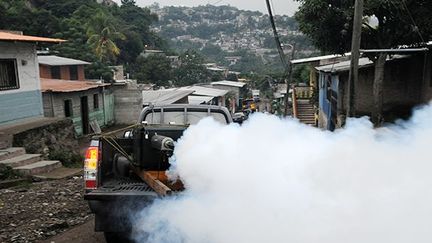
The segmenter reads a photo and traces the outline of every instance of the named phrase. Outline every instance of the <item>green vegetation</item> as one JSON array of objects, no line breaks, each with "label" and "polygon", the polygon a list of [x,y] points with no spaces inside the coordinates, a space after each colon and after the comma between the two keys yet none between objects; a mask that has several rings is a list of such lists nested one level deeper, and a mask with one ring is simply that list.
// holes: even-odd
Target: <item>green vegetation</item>
[{"label": "green vegetation", "polygon": [[[363,19],[361,42],[361,48],[366,49],[381,49],[396,48],[400,46],[415,47],[424,45],[429,41],[432,36],[432,21],[428,13],[432,12],[432,2],[429,0],[407,0],[397,1],[375,0],[365,1],[364,11],[364,15],[369,17]],[[302,4],[299,10],[296,14],[296,17],[299,22],[300,30],[310,37],[313,42],[321,51],[329,53],[343,53],[350,50],[352,32],[353,28],[354,1],[308,0],[297,0]],[[382,52],[378,52],[368,54],[369,59],[373,61],[375,65],[374,87],[382,87],[384,80],[384,70],[387,54]],[[374,121],[381,122],[382,103],[379,96],[374,96],[374,111],[372,115]],[[369,19],[375,19],[376,23],[369,21]],[[376,95],[380,92],[374,92]]]},{"label": "green vegetation", "polygon": [[152,83],[158,86],[170,86],[169,80],[171,80],[173,71],[171,67],[170,62],[165,55],[158,54],[154,54],[147,57],[141,56],[137,58],[135,63],[131,67],[131,69],[135,75],[134,77],[142,83]]},{"label": "green vegetation", "polygon": [[134,0],[123,0],[121,5],[110,6],[99,4],[93,0],[18,0],[14,1],[0,0],[0,29],[20,30],[26,34],[66,39],[67,42],[49,48],[63,56],[92,62],[94,64],[86,67],[86,77],[92,79],[103,78],[108,81],[112,75],[108,66],[120,64],[128,65],[134,62],[146,45],[150,48],[166,48],[165,42],[150,30],[149,26],[157,20],[157,16],[151,13],[149,9],[138,7]]},{"label": "green vegetation", "polygon": [[4,165],[5,164],[0,164],[0,180],[4,180],[15,179],[22,177],[22,175],[12,169],[12,167]]},{"label": "green vegetation", "polygon": [[49,156],[48,155],[49,160],[57,160],[61,162],[63,166],[68,167],[82,167],[83,165],[84,157],[79,154],[75,152],[67,150],[53,150],[55,151],[50,151]]},{"label": "green vegetation", "polygon": [[[219,80],[224,78],[219,73],[210,74],[202,64],[208,62],[214,62],[220,65],[230,66],[225,57],[230,56],[240,56],[241,58],[235,65],[231,65],[230,70],[263,77],[267,75],[273,76],[283,72],[274,44],[267,16],[259,12],[245,11],[229,6],[214,6],[208,5],[191,8],[183,7],[166,7],[162,9],[154,5],[150,8],[164,11],[160,22],[157,15],[151,12],[149,8],[138,7],[135,0],[122,0],[121,4],[110,6],[98,3],[94,0],[0,0],[0,29],[19,30],[25,34],[65,39],[67,42],[57,45],[47,45],[52,52],[61,56],[85,60],[93,64],[86,66],[86,77],[90,79],[103,79],[109,82],[112,78],[111,65],[124,65],[126,72],[140,83],[153,83],[159,86],[180,86]],[[222,42],[253,38],[263,48],[274,50],[264,54],[253,53],[249,47],[239,47],[229,51],[223,50],[220,43],[212,42],[219,37]],[[283,36],[284,41],[298,43],[299,57],[303,51],[313,49],[306,37],[300,34]],[[180,66],[173,68],[165,55],[144,56],[140,55],[146,49],[160,49],[168,55],[180,55]],[[298,25],[294,18],[286,16],[276,16],[276,23],[288,31],[297,31]],[[200,42],[187,39],[177,41],[175,38],[182,35],[190,35],[194,38],[200,38]],[[160,28],[160,33],[153,32],[152,27]],[[234,80],[235,76],[227,78]]]},{"label": "green vegetation", "polygon": [[197,52],[193,50],[188,50],[179,57],[180,62],[180,66],[174,72],[174,85],[179,86],[184,86],[191,85],[197,83],[205,83],[210,81],[211,75],[207,69],[201,64],[204,62],[204,58]]}]

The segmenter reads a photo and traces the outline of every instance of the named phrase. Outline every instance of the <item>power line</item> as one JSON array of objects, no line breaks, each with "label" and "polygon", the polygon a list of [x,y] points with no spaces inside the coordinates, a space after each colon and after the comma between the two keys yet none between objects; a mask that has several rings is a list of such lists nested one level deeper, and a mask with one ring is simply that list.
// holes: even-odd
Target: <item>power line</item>
[{"label": "power line", "polygon": [[282,44],[281,44],[280,40],[275,24],[272,8],[269,0],[266,0],[267,8],[269,13],[269,17],[271,24],[273,32],[274,37],[278,51],[281,61],[285,69],[287,69],[287,63],[286,58],[284,52],[282,48]]},{"label": "power line", "polygon": [[408,14],[408,17],[409,15],[411,21],[415,28],[415,30],[418,34],[420,38],[423,43],[425,42],[423,37],[418,27],[418,26],[415,21],[406,4],[405,0],[399,0],[401,1],[403,6]]}]

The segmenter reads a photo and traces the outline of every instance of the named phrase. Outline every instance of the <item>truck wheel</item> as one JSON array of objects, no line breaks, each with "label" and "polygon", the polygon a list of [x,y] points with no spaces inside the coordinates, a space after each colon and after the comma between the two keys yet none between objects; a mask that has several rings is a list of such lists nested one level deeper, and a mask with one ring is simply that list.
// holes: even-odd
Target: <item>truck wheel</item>
[{"label": "truck wheel", "polygon": [[107,243],[133,243],[133,241],[129,238],[129,234],[128,234],[125,232],[104,232],[104,236]]}]

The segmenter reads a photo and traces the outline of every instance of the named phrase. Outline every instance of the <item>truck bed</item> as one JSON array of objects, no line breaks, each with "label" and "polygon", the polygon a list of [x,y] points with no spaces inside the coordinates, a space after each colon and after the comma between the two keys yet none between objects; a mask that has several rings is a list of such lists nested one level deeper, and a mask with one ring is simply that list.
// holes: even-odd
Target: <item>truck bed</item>
[{"label": "truck bed", "polygon": [[[181,181],[171,182],[168,179],[164,171],[145,171],[146,176],[144,181],[137,178],[111,178],[106,180],[102,186],[95,190],[88,193],[84,196],[86,200],[110,200],[110,197],[114,198],[117,197],[154,197],[171,195],[182,191],[184,187]],[[163,188],[157,185],[161,185]]]}]

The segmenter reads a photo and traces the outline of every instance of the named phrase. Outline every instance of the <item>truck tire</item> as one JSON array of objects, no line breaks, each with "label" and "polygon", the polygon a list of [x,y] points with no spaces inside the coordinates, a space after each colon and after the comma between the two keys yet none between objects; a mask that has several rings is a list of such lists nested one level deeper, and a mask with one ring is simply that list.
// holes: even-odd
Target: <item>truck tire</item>
[{"label": "truck tire", "polygon": [[105,241],[108,243],[133,243],[133,242],[129,237],[130,234],[129,234],[125,232],[104,232]]}]

